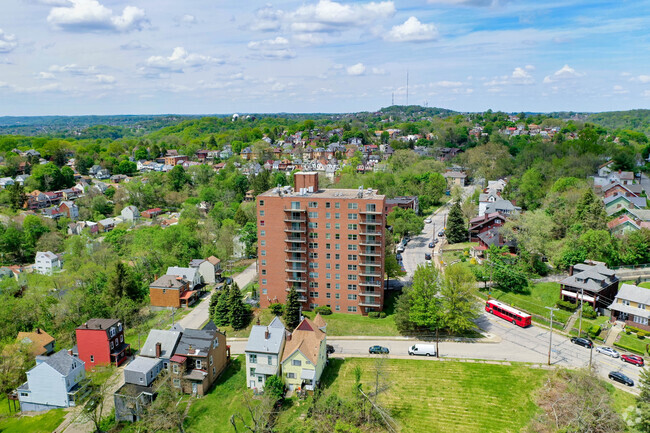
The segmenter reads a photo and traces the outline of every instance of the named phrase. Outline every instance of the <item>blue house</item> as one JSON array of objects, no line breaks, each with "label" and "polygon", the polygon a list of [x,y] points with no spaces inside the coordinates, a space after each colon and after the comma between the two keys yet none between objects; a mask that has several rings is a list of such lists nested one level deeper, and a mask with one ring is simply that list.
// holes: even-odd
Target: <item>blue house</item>
[{"label": "blue house", "polygon": [[50,356],[36,356],[36,366],[27,372],[27,381],[17,389],[18,396],[22,411],[38,411],[75,406],[77,401],[85,396],[88,382],[85,375],[84,362],[70,354],[65,350],[61,350]]}]

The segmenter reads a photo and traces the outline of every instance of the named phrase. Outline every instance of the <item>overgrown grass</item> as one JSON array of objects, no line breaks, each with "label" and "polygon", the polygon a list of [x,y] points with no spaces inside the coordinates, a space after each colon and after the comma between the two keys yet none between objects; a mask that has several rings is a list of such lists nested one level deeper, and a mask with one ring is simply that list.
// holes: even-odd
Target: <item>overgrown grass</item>
[{"label": "overgrown grass", "polygon": [[[146,319],[138,325],[131,327],[126,327],[125,332],[125,342],[131,345],[131,349],[134,351],[139,350],[138,343],[138,333],[140,336],[140,344],[144,345],[149,332],[152,329],[167,329],[172,323],[172,312],[168,310],[163,310],[161,311],[150,312]],[[177,309],[174,313],[174,321],[177,321],[189,313],[190,309]]]},{"label": "overgrown grass", "polygon": [[646,345],[650,343],[650,339],[647,338],[639,339],[635,333],[628,334],[624,332],[620,332],[618,341],[614,345],[637,353],[642,355],[646,355]]},{"label": "overgrown grass", "polygon": [[[229,419],[233,414],[241,414],[247,423],[252,419],[246,410],[244,397],[247,395],[252,398],[252,392],[246,388],[245,357],[241,355],[233,360],[216,382],[214,387],[203,397],[194,401],[190,407],[185,425],[187,432],[199,432],[230,433],[234,431]],[[252,400],[254,405],[256,400]]]},{"label": "overgrown grass", "polygon": [[53,409],[43,414],[35,416],[16,416],[7,418],[0,420],[0,433],[51,433],[63,422],[65,415],[64,409]]},{"label": "overgrown grass", "polygon": [[[499,300],[533,314],[533,321],[537,321],[543,323],[548,322],[549,312],[545,307],[554,307],[559,298],[560,290],[560,284],[552,282],[540,283],[532,285],[523,293],[516,293],[506,292],[493,288],[491,291],[492,298]],[[565,324],[572,313],[561,309],[554,312],[553,320]],[[480,293],[482,297],[486,298],[490,288],[481,288]],[[541,321],[535,315],[543,316]]]},{"label": "overgrown grass", "polygon": [[[518,432],[528,424],[538,409],[533,400],[536,392],[549,372],[520,365],[510,366],[476,363],[386,359],[382,368],[390,386],[389,390],[381,395],[379,400],[406,432]],[[325,393],[335,393],[342,397],[351,397],[354,383],[354,367],[361,366],[363,390],[373,392],[378,360],[352,358],[345,360],[331,360],[322,383],[331,383]]]}]

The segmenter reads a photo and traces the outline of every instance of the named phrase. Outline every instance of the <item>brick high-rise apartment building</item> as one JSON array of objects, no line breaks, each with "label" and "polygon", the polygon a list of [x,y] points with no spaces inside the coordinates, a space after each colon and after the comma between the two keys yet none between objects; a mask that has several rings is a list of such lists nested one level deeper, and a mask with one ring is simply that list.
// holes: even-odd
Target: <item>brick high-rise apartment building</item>
[{"label": "brick high-rise apartment building", "polygon": [[257,196],[258,246],[258,262],[261,306],[265,307],[274,302],[284,303],[290,287],[295,287],[299,294],[304,309],[312,309],[317,306],[328,305],[333,311],[361,314],[382,310],[384,295],[383,284],[385,249],[385,224],[383,212],[386,197],[371,189],[318,189],[318,175],[315,171],[295,173],[295,188],[285,187],[274,188]]}]

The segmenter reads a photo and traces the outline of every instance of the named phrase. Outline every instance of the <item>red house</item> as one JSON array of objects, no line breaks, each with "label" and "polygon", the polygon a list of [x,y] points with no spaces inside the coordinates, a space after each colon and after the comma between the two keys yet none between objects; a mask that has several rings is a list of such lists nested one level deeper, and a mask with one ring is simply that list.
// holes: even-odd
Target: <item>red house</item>
[{"label": "red house", "polygon": [[483,233],[495,227],[499,227],[503,225],[506,220],[505,216],[498,212],[494,212],[477,217],[470,220],[470,242],[479,242],[479,234]]},{"label": "red house", "polygon": [[150,219],[155,217],[161,214],[162,210],[159,208],[153,208],[142,212],[141,215],[143,218],[147,218]]},{"label": "red house", "polygon": [[130,346],[124,342],[124,331],[122,323],[116,319],[91,319],[76,329],[77,350],[76,353],[79,358],[85,362],[85,369],[90,370],[97,365],[106,365],[113,364],[117,366],[121,365],[127,358],[127,352]]}]

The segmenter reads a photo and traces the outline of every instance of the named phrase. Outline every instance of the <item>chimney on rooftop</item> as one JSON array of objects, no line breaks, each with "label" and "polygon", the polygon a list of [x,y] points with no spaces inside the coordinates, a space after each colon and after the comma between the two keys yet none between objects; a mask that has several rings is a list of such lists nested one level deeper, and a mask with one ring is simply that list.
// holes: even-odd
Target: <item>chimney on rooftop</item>
[{"label": "chimney on rooftop", "polygon": [[100,324],[102,323],[98,324],[99,329],[102,329],[102,324]]},{"label": "chimney on rooftop", "polygon": [[157,342],[155,346],[156,352],[156,358],[160,358],[161,356],[161,343],[159,342]]},{"label": "chimney on rooftop", "polygon": [[41,334],[41,332],[40,328],[37,327],[36,332],[37,334]]},{"label": "chimney on rooftop", "polygon": [[265,339],[269,340],[268,339],[270,338],[270,334],[268,326],[265,331]]}]

